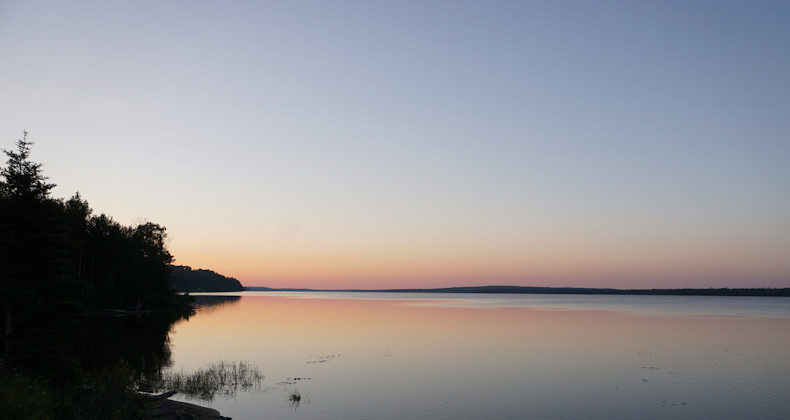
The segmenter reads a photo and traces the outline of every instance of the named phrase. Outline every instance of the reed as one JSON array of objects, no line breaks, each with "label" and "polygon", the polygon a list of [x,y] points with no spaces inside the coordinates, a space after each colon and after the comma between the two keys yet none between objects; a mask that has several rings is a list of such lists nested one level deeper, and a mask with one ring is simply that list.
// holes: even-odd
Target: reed
[{"label": "reed", "polygon": [[303,398],[300,393],[298,389],[293,390],[289,395],[289,406],[293,409],[295,410],[300,407]]},{"label": "reed", "polygon": [[246,392],[260,389],[261,383],[265,377],[261,371],[253,364],[248,362],[224,361],[211,362],[205,367],[189,373],[183,371],[177,372],[165,372],[159,377],[149,382],[150,388],[161,390],[172,390],[189,398],[211,401],[218,395],[229,397],[235,396],[238,391]]}]

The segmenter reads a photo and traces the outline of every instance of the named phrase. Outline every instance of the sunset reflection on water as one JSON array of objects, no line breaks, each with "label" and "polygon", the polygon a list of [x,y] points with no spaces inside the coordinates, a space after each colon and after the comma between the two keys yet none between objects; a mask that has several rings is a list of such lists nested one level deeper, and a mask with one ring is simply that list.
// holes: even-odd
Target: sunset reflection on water
[{"label": "sunset reflection on water", "polygon": [[[490,305],[448,305],[455,297],[416,300],[393,295],[393,299],[360,299],[328,293],[319,297],[245,293],[241,298],[210,311],[199,311],[194,317],[177,325],[170,336],[176,369],[193,370],[213,360],[242,360],[254,362],[267,375],[263,392],[211,403],[225,415],[237,418],[404,418],[508,418],[537,417],[633,418],[638,417],[737,418],[758,411],[761,418],[771,418],[789,408],[790,366],[786,349],[790,347],[790,317],[758,317],[728,316],[726,306],[718,316],[683,316],[616,310],[533,307],[528,305],[513,307]],[[296,388],[310,401],[295,411],[284,398]]]}]

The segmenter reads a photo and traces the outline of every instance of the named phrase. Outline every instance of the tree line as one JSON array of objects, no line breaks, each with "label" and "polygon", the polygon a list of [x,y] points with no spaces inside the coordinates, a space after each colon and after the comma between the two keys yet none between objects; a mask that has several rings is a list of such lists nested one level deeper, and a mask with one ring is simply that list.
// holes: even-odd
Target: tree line
[{"label": "tree line", "polygon": [[231,277],[227,277],[211,270],[201,269],[193,269],[188,266],[179,266],[173,265],[169,285],[175,290],[181,292],[233,292],[245,290],[244,286],[236,279]]},{"label": "tree line", "polygon": [[127,227],[105,214],[94,215],[87,201],[77,193],[67,200],[51,197],[51,190],[55,187],[43,173],[41,164],[30,160],[32,142],[28,141],[26,132],[16,143],[16,150],[3,150],[8,162],[0,171],[0,310],[0,318],[4,324],[3,357],[6,364],[32,357],[41,352],[53,353],[53,349],[40,341],[51,340],[74,329],[66,328],[64,323],[78,323],[78,317],[86,314],[110,310],[129,310],[138,311],[170,309],[189,310],[188,297],[179,295],[169,288],[170,264],[173,259],[166,246],[166,230],[164,226],[149,222]]},{"label": "tree line", "polygon": [[458,287],[423,289],[401,289],[367,290],[372,292],[427,293],[485,293],[508,294],[568,294],[591,295],[670,295],[693,296],[743,296],[786,297],[790,296],[790,288],[709,288],[705,289],[695,288],[655,289],[625,289],[603,288],[557,287],[509,286],[470,286],[468,287]]}]

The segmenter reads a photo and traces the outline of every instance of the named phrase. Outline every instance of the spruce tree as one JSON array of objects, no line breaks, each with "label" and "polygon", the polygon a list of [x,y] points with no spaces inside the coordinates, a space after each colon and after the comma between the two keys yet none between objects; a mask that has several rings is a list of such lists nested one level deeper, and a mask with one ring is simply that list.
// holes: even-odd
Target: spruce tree
[{"label": "spruce tree", "polygon": [[[12,353],[31,354],[48,347],[39,341],[45,336],[38,327],[43,326],[39,321],[66,301],[64,290],[58,290],[58,282],[62,281],[67,257],[66,239],[62,229],[60,203],[50,197],[50,191],[55,185],[48,182],[41,169],[41,164],[30,161],[31,143],[25,131],[22,138],[16,142],[16,151],[2,150],[8,159],[5,167],[0,170],[0,303],[3,307],[5,322],[4,355],[7,362],[14,357]],[[14,343],[23,340],[32,348],[14,349]]]}]

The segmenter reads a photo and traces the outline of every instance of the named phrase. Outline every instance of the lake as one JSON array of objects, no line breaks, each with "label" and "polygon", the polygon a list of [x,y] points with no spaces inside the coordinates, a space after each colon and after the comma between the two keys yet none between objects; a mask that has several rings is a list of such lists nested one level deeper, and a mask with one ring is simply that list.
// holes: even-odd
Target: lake
[{"label": "lake", "polygon": [[[589,419],[682,418],[702,419],[785,418],[790,411],[790,299],[761,297],[427,294],[319,292],[246,292],[198,296],[198,313],[173,325],[169,339],[173,372],[190,372],[217,361],[247,361],[257,366],[266,377],[258,387],[207,401],[191,400],[182,395],[175,398],[218,409],[223,415],[238,419],[524,419]],[[301,401],[288,398],[298,390]]]}]

